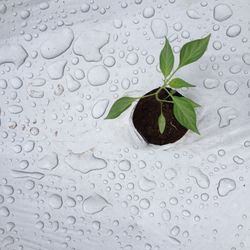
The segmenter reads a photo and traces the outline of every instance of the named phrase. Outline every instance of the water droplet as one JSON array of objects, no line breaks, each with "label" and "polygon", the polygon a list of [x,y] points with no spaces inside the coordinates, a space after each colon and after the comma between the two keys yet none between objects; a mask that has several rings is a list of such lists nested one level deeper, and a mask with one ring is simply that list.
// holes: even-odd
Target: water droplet
[{"label": "water droplet", "polygon": [[0,79],[0,88],[5,89],[7,88],[7,81],[4,79]]},{"label": "water droplet", "polygon": [[[42,56],[47,59],[51,59],[57,57],[65,52],[70,46],[74,38],[74,34],[72,30],[68,28],[64,28],[66,29],[62,29],[60,32],[50,34],[49,39],[47,40],[42,44],[40,49],[41,53]],[[63,40],[62,38],[63,36]]]},{"label": "water droplet", "polygon": [[177,175],[177,171],[176,170],[172,168],[168,168],[164,173],[165,178],[168,180],[173,180]]},{"label": "water droplet", "polygon": [[90,7],[91,6],[87,3],[84,3],[80,6],[81,12],[85,13],[89,11]]},{"label": "water droplet", "polygon": [[230,81],[226,81],[224,84],[224,87],[227,93],[231,95],[233,95],[237,92],[239,88],[239,84],[236,82],[232,80],[228,80]]},{"label": "water droplet", "polygon": [[178,226],[174,226],[170,231],[170,233],[174,236],[178,236],[180,232],[180,227]]},{"label": "water droplet", "polygon": [[89,83],[93,86],[99,86],[104,84],[109,80],[110,74],[109,72],[104,66],[100,65],[99,66],[95,66],[93,67],[89,70],[87,75]]},{"label": "water droplet", "polygon": [[10,214],[9,209],[7,207],[3,206],[4,207],[0,207],[0,216],[4,217],[8,217]]},{"label": "water droplet", "polygon": [[240,165],[244,163],[245,162],[244,159],[237,155],[236,154],[233,158],[233,160],[235,163]]},{"label": "water droplet", "polygon": [[130,161],[126,160],[123,160],[119,162],[119,169],[123,171],[129,171],[131,169],[131,165]]},{"label": "water droplet", "polygon": [[27,140],[29,141],[26,141],[23,147],[24,151],[26,152],[30,152],[34,149],[35,145],[35,142],[31,140]]},{"label": "water droplet", "polygon": [[109,102],[109,100],[105,99],[101,100],[100,100],[95,103],[93,107],[91,113],[92,111],[92,114],[93,118],[98,119],[103,116],[108,106]]},{"label": "water droplet", "polygon": [[25,169],[29,166],[29,162],[27,160],[23,160],[19,162],[19,166],[21,169]]},{"label": "water droplet", "polygon": [[220,82],[218,79],[212,79],[208,78],[210,79],[205,79],[203,83],[205,88],[210,89],[217,88],[219,86]]},{"label": "water droplet", "polygon": [[175,206],[176,205],[178,204],[178,199],[175,197],[171,197],[169,200],[169,202],[170,204]]},{"label": "water droplet", "polygon": [[12,170],[11,173],[14,178],[26,178],[37,179],[39,180],[43,178],[44,176],[44,174],[39,172],[30,172],[26,171]]},{"label": "water droplet", "polygon": [[73,47],[74,53],[78,55],[83,56],[86,61],[91,62],[97,62],[101,60],[102,59],[102,55],[100,51],[109,41],[109,34],[105,32],[93,30],[83,32],[76,40]]},{"label": "water droplet", "polygon": [[233,108],[232,107],[228,107],[224,106],[226,107],[222,107],[217,110],[217,112],[219,116],[220,120],[219,123],[219,127],[221,128],[229,126],[231,121],[238,117],[237,111]]},{"label": "water droplet", "polygon": [[148,209],[150,207],[150,203],[148,199],[144,198],[140,200],[139,204],[140,208],[144,209]]},{"label": "water droplet", "polygon": [[8,236],[4,238],[3,239],[1,242],[1,247],[8,247],[10,245],[14,244],[15,241],[13,237],[12,236]]},{"label": "water droplet", "polygon": [[121,28],[123,24],[122,20],[118,19],[115,19],[113,22],[114,27],[118,29],[120,29]]},{"label": "water droplet", "polygon": [[4,196],[0,194],[0,203],[1,205],[4,201]]},{"label": "water droplet", "polygon": [[12,195],[14,192],[14,188],[10,185],[4,185],[2,186],[1,187],[1,193],[5,194],[6,195]]},{"label": "water droplet", "polygon": [[0,12],[1,14],[5,14],[7,10],[7,8],[6,4],[2,3],[0,5]]},{"label": "water droplet", "polygon": [[227,36],[231,37],[235,37],[239,35],[241,32],[241,26],[237,24],[229,26],[226,32]]},{"label": "water droplet", "polygon": [[127,89],[130,87],[130,80],[128,78],[124,78],[121,83],[122,88],[126,90]]},{"label": "water droplet", "polygon": [[63,203],[62,197],[60,195],[56,194],[52,194],[49,198],[49,205],[54,209],[60,209],[62,207]]},{"label": "water droplet", "polygon": [[34,78],[30,84],[35,87],[40,87],[45,85],[46,84],[46,80],[43,78],[36,78],[35,80]]},{"label": "water droplet", "polygon": [[110,205],[107,201],[107,200],[103,198],[103,197],[98,194],[94,194],[86,198],[83,202],[83,211],[86,213],[91,214],[95,214],[100,212],[109,205]]},{"label": "water droplet", "polygon": [[128,54],[126,58],[126,62],[131,65],[134,65],[138,62],[139,58],[137,54],[138,53],[132,52]]},{"label": "water droplet", "polygon": [[148,18],[149,18],[153,17],[155,13],[155,9],[152,7],[146,7],[143,11],[143,17]]},{"label": "water droplet", "polygon": [[166,210],[163,210],[161,215],[163,220],[167,222],[171,220],[171,213],[168,209],[164,209]]},{"label": "water droplet", "polygon": [[231,66],[229,70],[232,74],[239,74],[237,73],[241,72],[242,69],[240,65],[238,64]]},{"label": "water droplet", "polygon": [[76,202],[74,198],[68,196],[65,200],[64,204],[68,207],[75,207],[76,206]]},{"label": "water droplet", "polygon": [[49,8],[50,7],[48,2],[44,2],[40,3],[39,7],[41,10],[45,10]]},{"label": "water droplet", "polygon": [[17,77],[15,77],[9,80],[10,84],[14,89],[18,89],[22,87],[23,86],[23,82],[21,78]]},{"label": "water droplet", "polygon": [[[88,152],[80,153],[75,153],[71,152],[65,157],[65,161],[73,170],[78,171],[84,174],[87,174],[88,172],[100,170],[107,167],[107,163],[104,159],[94,156],[92,152],[90,151],[86,151]],[[82,164],[82,162],[84,162],[87,164]]]},{"label": "water droplet", "polygon": [[32,190],[35,186],[35,182],[31,180],[27,180],[25,183],[25,188],[28,190]]},{"label": "water droplet", "polygon": [[156,182],[152,180],[148,179],[149,178],[142,176],[144,177],[140,178],[138,184],[139,184],[139,188],[144,191],[148,192],[154,189],[155,189],[156,186]]},{"label": "water droplet", "polygon": [[224,21],[228,19],[232,16],[233,12],[229,5],[225,4],[219,4],[215,6],[214,9],[213,15],[215,20],[220,22]]},{"label": "water droplet", "polygon": [[186,12],[188,17],[192,19],[200,19],[201,17],[198,11],[194,9],[189,9],[191,10],[187,10],[187,12]]},{"label": "water droplet", "polygon": [[206,193],[202,193],[201,196],[201,200],[203,201],[207,201],[209,199],[209,195]]},{"label": "water droplet", "polygon": [[47,72],[49,76],[52,80],[57,80],[62,78],[64,74],[64,70],[67,63],[67,61],[65,60],[59,60],[61,61],[57,61],[51,64],[47,67]]},{"label": "water droplet", "polygon": [[12,105],[8,107],[9,112],[12,114],[18,114],[22,112],[23,111],[23,107],[19,105]]},{"label": "water droplet", "polygon": [[190,167],[189,170],[189,176],[194,178],[196,182],[199,187],[205,189],[209,187],[210,185],[210,181],[207,175],[204,174],[199,168],[195,167]]},{"label": "water droplet", "polygon": [[58,157],[57,153],[53,152],[43,157],[38,161],[37,166],[38,168],[50,171],[57,167],[58,165]]},{"label": "water droplet", "polygon": [[163,19],[154,19],[153,21],[152,19],[151,25],[151,29],[154,36],[154,37],[158,39],[166,37],[168,33],[168,27],[166,23]]},{"label": "water droplet", "polygon": [[44,91],[31,89],[28,89],[27,91],[29,96],[32,98],[43,98],[44,96]]},{"label": "water droplet", "polygon": [[233,179],[227,178],[222,178],[219,182],[217,189],[219,195],[223,197],[228,195],[228,194],[236,189],[236,183]]},{"label": "water droplet", "polygon": [[[243,62],[247,65],[250,65],[250,53],[245,53],[242,57]],[[1,87],[1,83],[0,85]]]},{"label": "water droplet", "polygon": [[67,89],[71,92],[77,91],[81,86],[80,82],[74,79],[71,75],[67,75]]},{"label": "water droplet", "polygon": [[97,231],[99,231],[101,227],[101,223],[98,221],[93,221],[92,223],[92,227]]},{"label": "water droplet", "polygon": [[0,65],[6,63],[12,63],[18,68],[23,64],[26,59],[28,55],[25,49],[20,45],[4,45],[0,47]]}]

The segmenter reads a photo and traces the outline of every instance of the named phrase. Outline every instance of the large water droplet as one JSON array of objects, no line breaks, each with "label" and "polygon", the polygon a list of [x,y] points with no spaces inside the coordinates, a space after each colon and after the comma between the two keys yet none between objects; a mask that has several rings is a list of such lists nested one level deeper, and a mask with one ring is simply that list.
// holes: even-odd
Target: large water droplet
[{"label": "large water droplet", "polygon": [[212,79],[208,78],[210,79],[205,79],[203,83],[205,88],[210,89],[217,88],[219,86],[220,82],[218,79]]},{"label": "large water droplet", "polygon": [[101,48],[105,46],[109,41],[109,34],[105,32],[93,30],[83,32],[76,40],[74,43],[74,47],[73,47],[75,54],[83,56],[86,61],[91,62],[96,62],[101,60],[102,59],[102,55],[100,52]]},{"label": "large water droplet", "polygon": [[56,194],[52,194],[49,198],[49,205],[54,209],[60,209],[62,207],[63,203],[62,197],[60,195]]},{"label": "large water droplet", "polygon": [[151,29],[153,34],[155,38],[159,39],[160,38],[165,38],[163,37],[167,36],[168,32],[168,28],[166,22],[162,19],[154,19],[153,21],[152,19],[151,25]]},{"label": "large water droplet", "polygon": [[37,167],[41,169],[48,170],[50,171],[57,167],[58,163],[58,157],[57,153],[53,152],[51,153],[47,155],[46,155],[39,160],[37,164]]},{"label": "large water droplet", "polygon": [[229,26],[226,32],[227,36],[231,37],[235,37],[239,35],[241,32],[241,26],[237,24]]},{"label": "large water droplet", "polygon": [[119,162],[119,169],[123,171],[129,171],[131,167],[131,165],[130,161],[126,160],[123,160]]},{"label": "large water droplet", "polygon": [[228,80],[230,81],[226,81],[224,84],[224,87],[227,93],[231,95],[233,95],[237,92],[239,88],[239,84],[236,82],[232,80]]},{"label": "large water droplet", "polygon": [[79,82],[72,77],[71,75],[67,75],[67,89],[71,92],[77,91],[81,86],[80,82]]},{"label": "large water droplet", "polygon": [[222,178],[219,182],[217,189],[219,195],[223,197],[228,195],[228,194],[236,189],[236,183],[233,179],[227,178]]},{"label": "large water droplet", "polygon": [[128,54],[126,58],[126,62],[131,65],[134,65],[138,62],[139,58],[137,54],[138,53],[132,52]]},{"label": "large water droplet", "polygon": [[108,80],[110,76],[110,74],[109,72],[104,66],[100,65],[99,66],[95,66],[91,68],[89,70],[87,75],[89,83],[93,86],[99,86],[105,84]]},{"label": "large water droplet", "polygon": [[67,62],[66,60],[59,60],[61,61],[57,61],[51,64],[47,67],[47,71],[49,76],[52,80],[57,80],[62,78],[64,74],[64,70]]},{"label": "large water droplet", "polygon": [[3,206],[4,207],[0,207],[0,216],[4,217],[8,217],[10,214],[9,209],[7,207]]},{"label": "large water droplet", "polygon": [[232,16],[233,12],[229,5],[225,4],[219,4],[214,7],[214,11],[213,13],[214,19],[220,22],[224,21],[228,19]]},{"label": "large water droplet", "polygon": [[[88,152],[79,153],[75,153],[71,152],[65,157],[65,161],[73,170],[78,171],[84,174],[86,174],[91,171],[95,171],[100,170],[107,167],[107,163],[104,159],[96,157],[91,151],[86,151]],[[85,162],[85,164],[82,164],[82,162]]]},{"label": "large water droplet", "polygon": [[22,87],[23,86],[23,82],[21,78],[19,77],[15,77],[9,80],[10,84],[14,89],[18,89]]},{"label": "large water droplet", "polygon": [[148,209],[150,206],[150,201],[148,199],[144,198],[140,200],[139,204],[140,208],[144,209]]},{"label": "large water droplet", "polygon": [[153,17],[155,13],[155,9],[152,7],[146,7],[143,11],[143,17],[148,18],[149,18]]},{"label": "large water droplet", "polygon": [[109,100],[105,99],[104,100],[100,100],[95,103],[92,109],[92,114],[93,118],[98,119],[103,116],[108,106],[109,102]]},{"label": "large water droplet", "polygon": [[217,111],[218,114],[220,119],[219,123],[219,127],[221,127],[221,128],[229,126],[231,121],[238,117],[238,113],[237,112],[234,108],[225,106],[220,108]]},{"label": "large water droplet", "polygon": [[95,214],[101,212],[103,209],[109,205],[110,205],[105,198],[98,194],[94,194],[86,198],[83,202],[83,211],[86,213],[91,214]]},{"label": "large water droplet", "polygon": [[0,47],[0,65],[6,63],[13,63],[18,68],[22,65],[28,56],[28,55],[25,49],[20,45],[4,45]]},{"label": "large water droplet", "polygon": [[23,111],[23,107],[19,105],[12,105],[8,107],[9,112],[12,114],[17,114],[22,112]]},{"label": "large water droplet", "polygon": [[43,43],[40,49],[41,53],[42,56],[47,59],[51,59],[56,57],[64,53],[70,46],[74,38],[74,34],[72,30],[69,28],[65,28],[59,32],[50,34],[49,39]]}]

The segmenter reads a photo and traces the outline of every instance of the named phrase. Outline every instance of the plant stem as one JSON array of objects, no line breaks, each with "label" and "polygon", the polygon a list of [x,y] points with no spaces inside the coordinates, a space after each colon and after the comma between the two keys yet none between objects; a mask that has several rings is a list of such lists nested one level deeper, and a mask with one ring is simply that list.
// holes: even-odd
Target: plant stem
[{"label": "plant stem", "polygon": [[164,84],[154,93],[146,95],[139,97],[132,97],[135,99],[141,99],[146,98],[151,96],[155,96],[157,101],[161,102],[159,103],[163,102],[174,103],[171,101],[164,100],[159,98],[159,94],[162,89],[165,89],[167,91],[168,95],[166,98],[169,96],[171,96],[172,99],[173,97],[173,95],[169,92],[167,88],[166,88],[168,83],[174,75],[179,69],[179,66],[177,69],[173,71],[171,75],[166,79],[163,80]]},{"label": "plant stem", "polygon": [[166,87],[167,87],[167,85],[174,75],[179,69],[179,67],[177,67],[168,78],[163,80],[164,82],[164,84],[159,88],[155,94],[156,95],[156,99],[159,101],[160,99],[158,97],[159,94],[162,89],[164,89],[168,92],[169,96],[171,96],[172,99],[173,97],[173,96],[168,90]]}]

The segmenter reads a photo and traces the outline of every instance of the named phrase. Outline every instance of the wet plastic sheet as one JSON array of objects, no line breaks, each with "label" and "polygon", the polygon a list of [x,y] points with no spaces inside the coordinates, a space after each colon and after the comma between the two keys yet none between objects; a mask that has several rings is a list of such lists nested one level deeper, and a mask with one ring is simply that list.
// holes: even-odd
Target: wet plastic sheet
[{"label": "wet plastic sheet", "polygon": [[[101,1],[64,1],[57,0],[48,2],[36,1],[0,1],[0,8],[0,125],[0,250],[16,249],[53,250],[61,249],[80,250],[158,250],[162,249],[217,250],[250,249],[249,196],[250,131],[249,124],[249,67],[250,63],[249,40],[249,1],[244,0],[232,1],[159,0]],[[160,85],[162,77],[159,71],[158,58],[166,35],[170,40],[175,52],[176,64],[181,46],[188,41],[208,34],[212,34],[208,50],[200,60],[180,71],[178,75],[197,87],[181,91],[186,96],[191,98],[202,105],[197,114],[200,136],[189,132],[177,143],[160,147],[148,145],[138,136],[131,121],[132,107],[116,120],[108,121],[104,119],[113,102],[123,95],[141,95]]]}]

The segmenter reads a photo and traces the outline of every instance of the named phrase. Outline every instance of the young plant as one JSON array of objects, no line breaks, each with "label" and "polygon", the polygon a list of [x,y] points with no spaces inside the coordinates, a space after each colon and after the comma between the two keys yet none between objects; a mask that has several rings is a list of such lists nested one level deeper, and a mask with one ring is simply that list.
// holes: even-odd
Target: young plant
[{"label": "young plant", "polygon": [[[177,68],[173,71],[174,63],[174,55],[171,47],[169,42],[167,38],[165,40],[165,44],[160,54],[160,68],[163,75],[163,84],[155,93],[146,95],[139,97],[133,97],[125,96],[117,100],[112,106],[106,118],[107,119],[112,119],[116,118],[123,112],[130,107],[133,102],[143,98],[149,97],[154,95],[156,99],[160,104],[161,110],[160,114],[158,118],[158,125],[160,133],[163,134],[166,128],[166,119],[162,110],[162,105],[164,102],[173,103],[173,109],[174,115],[177,120],[181,125],[190,130],[198,134],[199,134],[196,123],[196,115],[195,108],[201,106],[190,99],[182,96],[181,97],[173,95],[176,90],[184,87],[189,88],[195,86],[187,82],[182,79],[177,77],[173,78],[176,72],[183,67],[196,61],[201,58],[207,49],[211,34],[202,39],[195,40],[187,43],[181,48],[179,59],[179,64]],[[168,95],[165,99],[160,99],[159,94],[162,90],[166,91]]]}]

